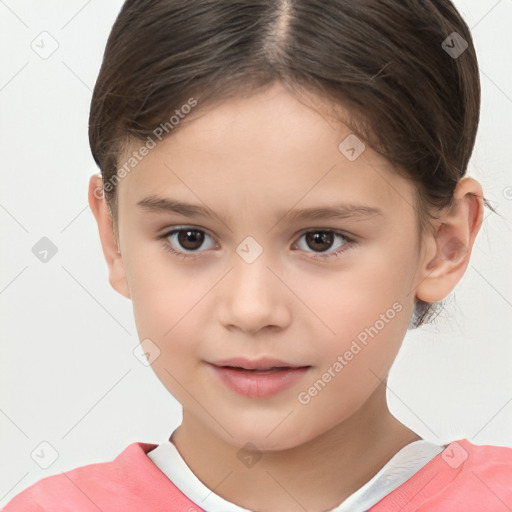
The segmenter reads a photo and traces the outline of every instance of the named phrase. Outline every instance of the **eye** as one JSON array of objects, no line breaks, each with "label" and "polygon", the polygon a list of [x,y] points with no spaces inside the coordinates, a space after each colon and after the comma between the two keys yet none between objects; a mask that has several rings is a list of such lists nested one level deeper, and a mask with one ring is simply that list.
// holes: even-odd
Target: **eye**
[{"label": "eye", "polygon": [[[183,258],[194,257],[196,252],[203,252],[198,250],[203,244],[206,238],[212,239],[204,231],[193,227],[181,227],[166,233],[160,237],[166,250]],[[215,243],[206,248],[215,248]],[[190,255],[185,251],[191,251]]]},{"label": "eye", "polygon": [[[332,257],[336,257],[353,246],[354,241],[345,235],[335,230],[318,230],[309,230],[301,236],[305,241],[307,246],[313,249],[315,253],[313,257],[315,258],[324,259]],[[329,249],[332,249],[336,239],[342,240],[339,243],[334,245],[334,251],[325,252]],[[297,243],[300,249],[308,252],[304,247]]]},{"label": "eye", "polygon": [[[321,259],[325,259],[338,256],[343,252],[351,248],[355,242],[347,236],[335,230],[321,229],[310,230],[302,234],[299,241],[304,238],[307,247],[313,249],[313,251],[308,251],[303,244],[297,243],[298,248],[306,252],[313,252],[313,258]],[[165,250],[183,258],[193,258],[199,253],[204,251],[199,250],[208,238],[213,242],[204,250],[216,247],[215,243],[211,237],[204,231],[193,227],[180,227],[167,232],[159,237],[162,241]],[[339,242],[335,244],[337,238]]]}]

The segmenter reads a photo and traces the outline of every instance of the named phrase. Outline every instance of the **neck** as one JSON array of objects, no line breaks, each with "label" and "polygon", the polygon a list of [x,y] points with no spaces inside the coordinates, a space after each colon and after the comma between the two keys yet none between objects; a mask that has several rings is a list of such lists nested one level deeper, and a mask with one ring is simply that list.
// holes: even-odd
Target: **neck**
[{"label": "neck", "polygon": [[252,467],[234,470],[233,462],[239,449],[225,442],[214,435],[201,423],[192,418],[184,410],[182,423],[172,436],[172,441],[191,470],[207,487],[226,500],[248,509],[269,512],[281,510],[298,511],[319,511],[328,510],[338,505],[368,481],[404,446],[421,438],[394,418],[386,406],[385,385],[381,385],[350,418],[321,435],[297,447],[281,451],[264,452],[262,459]]}]

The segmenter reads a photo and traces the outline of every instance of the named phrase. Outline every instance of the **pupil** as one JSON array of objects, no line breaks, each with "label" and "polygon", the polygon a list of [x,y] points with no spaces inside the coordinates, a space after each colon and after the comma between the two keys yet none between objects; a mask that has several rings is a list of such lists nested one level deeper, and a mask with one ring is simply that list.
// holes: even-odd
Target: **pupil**
[{"label": "pupil", "polygon": [[[321,252],[329,249],[333,242],[333,233],[324,231],[322,232],[311,232],[306,235],[306,240],[311,249],[317,249]],[[320,244],[322,247],[318,247],[311,246],[315,244]]]},{"label": "pupil", "polygon": [[193,250],[199,248],[202,244],[204,239],[204,235],[202,232],[195,230],[183,230],[178,233],[178,241],[182,247],[189,250]]}]

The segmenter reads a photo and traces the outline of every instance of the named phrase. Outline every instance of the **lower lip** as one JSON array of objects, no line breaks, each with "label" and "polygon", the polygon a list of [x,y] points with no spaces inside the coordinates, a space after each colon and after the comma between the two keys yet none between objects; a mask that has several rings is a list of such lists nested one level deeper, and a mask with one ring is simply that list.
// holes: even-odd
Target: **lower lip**
[{"label": "lower lip", "polygon": [[277,394],[291,387],[298,382],[310,367],[289,368],[280,370],[270,373],[258,373],[252,370],[237,369],[212,365],[210,365],[223,383],[228,387],[239,394],[252,398],[266,398]]}]

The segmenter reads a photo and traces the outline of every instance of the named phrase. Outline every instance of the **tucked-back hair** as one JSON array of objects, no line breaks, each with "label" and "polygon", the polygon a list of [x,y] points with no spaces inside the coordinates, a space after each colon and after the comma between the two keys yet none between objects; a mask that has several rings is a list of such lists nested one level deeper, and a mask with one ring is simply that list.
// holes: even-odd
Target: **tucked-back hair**
[{"label": "tucked-back hair", "polygon": [[[427,229],[432,212],[450,205],[457,182],[465,175],[477,132],[480,106],[480,87],[478,65],[470,30],[450,0],[126,0],[112,28],[91,102],[89,133],[92,154],[102,173],[104,183],[112,181],[119,169],[121,156],[131,142],[155,140],[155,131],[193,98],[197,103],[193,111],[235,95],[248,95],[278,81],[297,94],[305,92],[331,103],[333,115],[339,106],[350,115],[340,118],[364,143],[388,159],[399,173],[417,184],[417,211],[420,228]],[[413,326],[417,327],[432,317],[437,306],[420,301],[416,304]],[[115,224],[117,215],[116,186],[104,190]],[[186,119],[163,133],[170,137]]]}]

